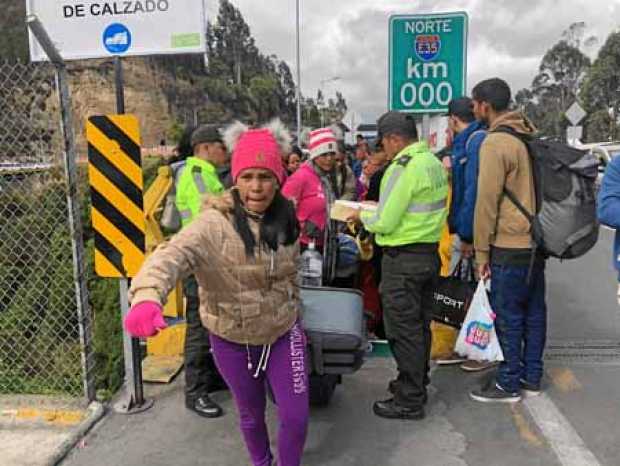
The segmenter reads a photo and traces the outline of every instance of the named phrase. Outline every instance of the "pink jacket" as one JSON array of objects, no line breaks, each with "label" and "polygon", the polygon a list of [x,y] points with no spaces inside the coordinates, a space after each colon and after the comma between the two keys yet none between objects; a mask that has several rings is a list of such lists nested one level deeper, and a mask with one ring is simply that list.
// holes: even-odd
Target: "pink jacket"
[{"label": "pink jacket", "polygon": [[[327,215],[326,196],[320,179],[314,170],[311,161],[305,163],[292,175],[286,181],[282,190],[282,194],[295,203],[297,211],[297,217],[300,223],[302,233],[300,237],[300,243],[308,245],[311,240],[305,233],[305,225],[307,221],[311,221],[322,231],[324,231],[327,219]],[[322,237],[317,241],[317,245],[322,245],[323,239]]]}]

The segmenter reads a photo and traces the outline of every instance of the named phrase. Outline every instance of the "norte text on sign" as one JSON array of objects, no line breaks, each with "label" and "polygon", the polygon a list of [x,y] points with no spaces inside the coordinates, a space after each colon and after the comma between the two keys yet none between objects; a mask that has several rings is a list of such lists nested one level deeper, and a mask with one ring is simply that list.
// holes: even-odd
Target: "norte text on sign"
[{"label": "norte text on sign", "polygon": [[87,123],[87,131],[89,166],[88,166],[92,204],[92,225],[95,236],[95,271],[98,276],[110,278],[125,278],[135,276],[144,261],[145,253],[145,218],[143,208],[143,177],[142,173],[139,125],[136,117],[131,115],[90,116]]},{"label": "norte text on sign", "polygon": [[389,109],[419,113],[446,112],[449,101],[465,94],[466,84],[467,42],[468,18],[466,13],[455,13],[420,15],[398,15],[390,17]]}]

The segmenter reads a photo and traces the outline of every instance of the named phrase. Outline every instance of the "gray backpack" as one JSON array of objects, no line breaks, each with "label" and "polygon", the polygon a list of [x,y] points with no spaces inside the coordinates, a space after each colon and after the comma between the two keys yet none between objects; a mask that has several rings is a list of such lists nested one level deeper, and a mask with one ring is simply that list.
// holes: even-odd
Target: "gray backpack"
[{"label": "gray backpack", "polygon": [[598,159],[592,154],[561,143],[531,137],[519,133],[508,127],[501,127],[494,131],[511,134],[523,142],[528,150],[533,170],[536,198],[536,212],[530,214],[512,192],[505,188],[504,193],[519,210],[530,222],[534,248],[546,256],[562,259],[578,258],[588,252],[598,242],[599,226],[596,213],[596,191],[595,187],[598,174]]},{"label": "gray backpack", "polygon": [[178,232],[181,228],[181,217],[176,204],[176,186],[185,167],[186,162],[184,160],[175,163],[170,166],[174,180],[174,182],[170,190],[166,196],[163,212],[160,219],[160,225],[167,230],[171,232]]}]

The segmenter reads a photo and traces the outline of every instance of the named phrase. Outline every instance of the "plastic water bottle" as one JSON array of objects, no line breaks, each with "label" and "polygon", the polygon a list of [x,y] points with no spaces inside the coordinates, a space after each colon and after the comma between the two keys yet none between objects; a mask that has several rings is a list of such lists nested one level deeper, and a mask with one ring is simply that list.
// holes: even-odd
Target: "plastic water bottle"
[{"label": "plastic water bottle", "polygon": [[314,241],[308,245],[308,249],[301,255],[301,268],[300,272],[301,284],[303,286],[313,286],[317,287],[322,285],[322,274],[323,264],[322,255],[316,250]]}]

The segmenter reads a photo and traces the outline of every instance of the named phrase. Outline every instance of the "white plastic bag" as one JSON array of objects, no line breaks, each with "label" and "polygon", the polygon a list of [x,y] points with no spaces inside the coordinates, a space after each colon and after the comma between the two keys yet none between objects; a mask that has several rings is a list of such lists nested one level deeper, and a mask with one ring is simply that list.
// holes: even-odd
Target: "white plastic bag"
[{"label": "white plastic bag", "polygon": [[485,286],[484,281],[480,280],[459,334],[455,347],[455,351],[459,354],[473,360],[480,361],[487,361],[491,362],[504,360],[503,353],[498,341],[494,324],[495,318],[495,314],[491,308],[488,298]]}]

